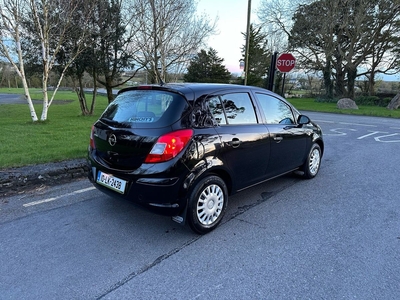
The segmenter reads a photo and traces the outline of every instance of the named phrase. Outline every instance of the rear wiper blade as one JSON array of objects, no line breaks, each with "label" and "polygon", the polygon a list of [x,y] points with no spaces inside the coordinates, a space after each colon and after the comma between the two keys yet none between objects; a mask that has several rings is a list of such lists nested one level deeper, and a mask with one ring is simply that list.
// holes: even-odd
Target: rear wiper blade
[{"label": "rear wiper blade", "polygon": [[106,118],[102,118],[101,120],[107,122],[105,123],[114,124],[119,124],[119,122],[117,122],[117,121]]}]

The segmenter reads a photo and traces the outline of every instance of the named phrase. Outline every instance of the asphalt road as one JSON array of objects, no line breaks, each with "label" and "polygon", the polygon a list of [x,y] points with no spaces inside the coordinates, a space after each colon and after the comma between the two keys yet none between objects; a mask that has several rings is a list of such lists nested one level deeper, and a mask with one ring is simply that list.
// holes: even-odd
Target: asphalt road
[{"label": "asphalt road", "polygon": [[221,226],[208,235],[200,236],[164,217],[151,214],[122,201],[110,198],[96,191],[85,179],[52,188],[41,188],[8,198],[0,198],[0,299],[400,299],[400,201],[398,184],[400,157],[400,120],[316,113],[307,114],[321,125],[325,134],[326,150],[319,175],[314,180],[304,180],[294,175],[285,176],[247,190],[230,198],[228,212]]},{"label": "asphalt road", "polygon": [[21,104],[26,103],[26,101],[22,95],[14,94],[0,94],[0,104]]}]

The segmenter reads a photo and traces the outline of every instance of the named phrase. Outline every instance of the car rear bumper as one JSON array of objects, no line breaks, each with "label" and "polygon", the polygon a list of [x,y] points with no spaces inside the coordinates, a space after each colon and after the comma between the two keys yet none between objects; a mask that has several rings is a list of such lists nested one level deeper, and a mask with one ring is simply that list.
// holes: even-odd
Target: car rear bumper
[{"label": "car rear bumper", "polygon": [[[88,176],[89,179],[97,189],[107,194],[112,197],[118,197],[132,202],[156,213],[164,215],[173,216],[180,214],[186,206],[186,201],[182,194],[182,180],[178,177],[164,178],[152,177],[148,176],[144,177],[110,171],[92,161],[89,161],[90,169]],[[126,181],[126,186],[124,192],[120,193],[100,184],[96,182],[97,175],[99,171],[116,177]]]}]

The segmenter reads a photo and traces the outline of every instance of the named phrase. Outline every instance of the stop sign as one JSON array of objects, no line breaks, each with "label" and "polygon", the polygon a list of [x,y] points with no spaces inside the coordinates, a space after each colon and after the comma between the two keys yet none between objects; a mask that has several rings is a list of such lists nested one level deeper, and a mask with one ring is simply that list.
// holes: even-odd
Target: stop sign
[{"label": "stop sign", "polygon": [[290,53],[282,53],[277,59],[276,63],[276,67],[279,71],[283,73],[290,72],[295,66],[295,60],[294,56]]}]

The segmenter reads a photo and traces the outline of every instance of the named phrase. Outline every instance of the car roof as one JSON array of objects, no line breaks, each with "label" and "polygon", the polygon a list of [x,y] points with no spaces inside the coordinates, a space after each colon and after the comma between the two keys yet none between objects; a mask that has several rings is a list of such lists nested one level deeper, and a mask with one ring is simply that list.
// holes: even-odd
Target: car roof
[{"label": "car roof", "polygon": [[203,95],[208,95],[216,92],[220,92],[226,90],[233,91],[231,90],[240,91],[250,91],[248,90],[261,91],[267,93],[274,94],[270,91],[262,88],[252,86],[248,86],[233,84],[209,83],[166,83],[162,85],[153,84],[155,85],[142,85],[135,87],[131,87],[120,90],[118,94],[131,90],[144,90],[148,89],[161,90],[167,90],[175,92],[179,92],[185,96],[187,100],[192,101],[198,98]]}]

